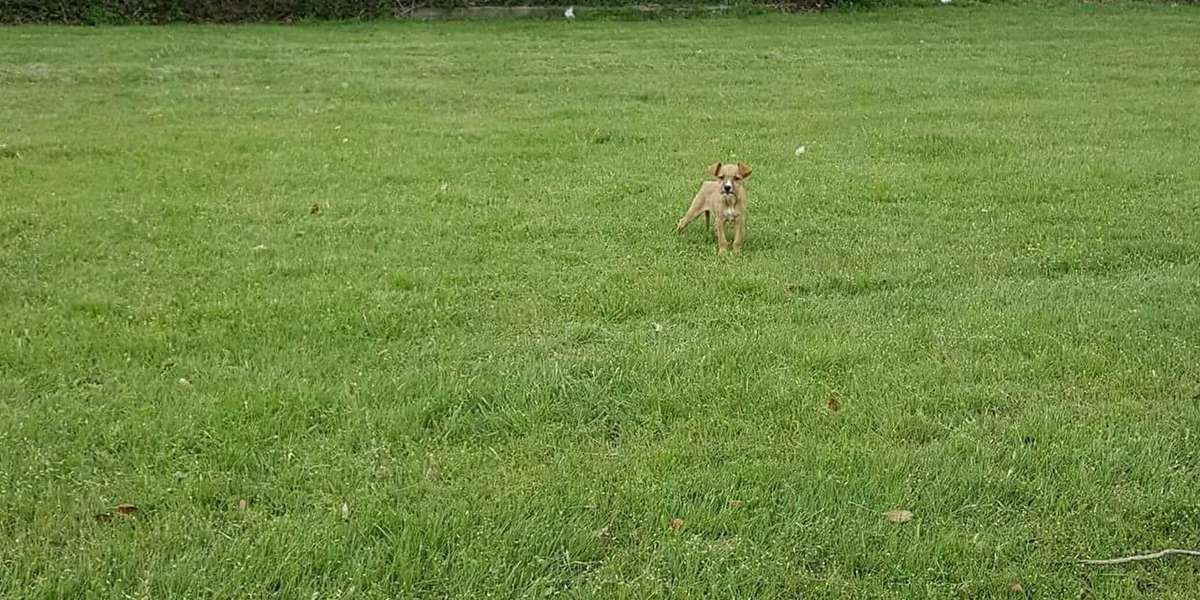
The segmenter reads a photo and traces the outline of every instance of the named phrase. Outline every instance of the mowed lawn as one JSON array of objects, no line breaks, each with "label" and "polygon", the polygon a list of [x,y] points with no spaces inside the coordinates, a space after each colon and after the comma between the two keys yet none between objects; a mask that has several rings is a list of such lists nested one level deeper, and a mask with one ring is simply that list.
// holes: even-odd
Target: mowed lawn
[{"label": "mowed lawn", "polygon": [[[1200,546],[1200,11],[1196,7],[956,7],[658,22],[510,22],[0,29],[0,598],[726,597],[731,598],[1197,598],[1200,560],[1179,557],[1118,567],[1081,567],[1071,561]],[[750,163],[748,237],[743,254],[721,257],[699,223],[677,237],[672,229],[713,160]],[[889,523],[884,511],[911,510],[911,522]]]}]

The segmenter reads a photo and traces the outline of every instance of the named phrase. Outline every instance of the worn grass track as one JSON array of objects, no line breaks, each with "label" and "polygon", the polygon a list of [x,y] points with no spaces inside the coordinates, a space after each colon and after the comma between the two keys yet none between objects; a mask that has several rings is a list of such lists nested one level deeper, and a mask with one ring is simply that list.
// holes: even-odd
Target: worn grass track
[{"label": "worn grass track", "polygon": [[[1200,562],[1180,558],[1117,568],[1079,567],[1064,561],[1200,545],[1200,168],[1200,10],[1116,5],[941,8],[638,23],[474,23],[0,30],[0,535],[0,598],[165,597],[1017,597],[1011,582],[1042,598],[1195,598]],[[671,231],[709,162],[740,159],[753,165],[746,252],[720,260],[699,226],[678,237]],[[892,525],[880,513],[896,507],[913,511],[912,522]],[[137,516],[94,517],[136,503]]]}]

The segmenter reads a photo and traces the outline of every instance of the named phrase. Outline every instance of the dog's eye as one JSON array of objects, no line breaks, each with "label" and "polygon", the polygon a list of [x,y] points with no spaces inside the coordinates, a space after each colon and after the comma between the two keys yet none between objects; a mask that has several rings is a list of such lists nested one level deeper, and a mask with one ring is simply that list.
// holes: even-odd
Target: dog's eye
[{"label": "dog's eye", "polygon": [[733,180],[737,181],[741,181],[743,177],[737,176],[733,178],[735,179]]}]

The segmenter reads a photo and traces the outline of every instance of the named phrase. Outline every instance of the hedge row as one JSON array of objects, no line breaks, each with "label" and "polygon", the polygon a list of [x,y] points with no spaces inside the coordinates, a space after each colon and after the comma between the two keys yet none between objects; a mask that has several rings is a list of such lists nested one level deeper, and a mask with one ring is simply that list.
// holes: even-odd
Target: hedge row
[{"label": "hedge row", "polygon": [[[641,3],[628,0],[0,0],[0,23],[71,23],[78,24],[196,22],[237,22],[319,20],[348,20],[405,17],[419,15],[422,11],[538,5],[571,5],[582,7],[637,10]],[[742,6],[780,6],[796,8],[813,8],[822,6],[829,0],[659,0],[648,4],[668,10],[702,9],[716,5],[735,4]]]}]

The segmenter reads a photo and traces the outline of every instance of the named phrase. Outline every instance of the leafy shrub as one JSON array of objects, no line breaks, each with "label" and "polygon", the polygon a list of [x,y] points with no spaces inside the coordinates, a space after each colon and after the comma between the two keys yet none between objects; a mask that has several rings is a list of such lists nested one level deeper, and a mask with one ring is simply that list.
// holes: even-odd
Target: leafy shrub
[{"label": "leafy shrub", "polygon": [[626,0],[0,0],[0,23],[64,23],[87,24],[136,23],[161,23],[177,21],[210,22],[294,21],[301,20],[353,20],[407,16],[421,9],[455,9],[473,7],[499,7],[541,5],[555,5],[635,10],[644,4],[669,9],[694,9],[723,4],[732,6],[738,13],[755,7],[817,8],[827,4],[829,0],[661,0],[643,3]]}]

